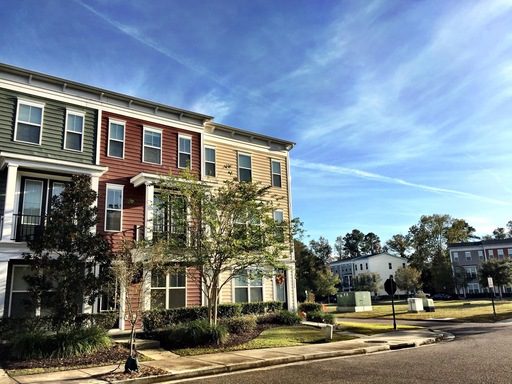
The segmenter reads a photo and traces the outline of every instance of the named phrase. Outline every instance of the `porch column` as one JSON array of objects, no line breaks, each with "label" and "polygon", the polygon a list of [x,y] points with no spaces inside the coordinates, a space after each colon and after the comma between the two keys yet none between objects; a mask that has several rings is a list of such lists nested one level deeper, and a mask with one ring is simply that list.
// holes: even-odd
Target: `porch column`
[{"label": "porch column", "polygon": [[2,236],[1,238],[2,242],[11,242],[13,237],[14,231],[14,210],[15,206],[16,184],[18,165],[7,164],[7,175],[6,186],[5,201],[3,219],[2,232]]},{"label": "porch column", "polygon": [[297,298],[296,275],[295,264],[289,264],[286,273],[286,280],[288,285],[287,288],[287,296],[288,310],[293,311],[297,310],[298,307],[297,302]]},{"label": "porch column", "polygon": [[150,183],[145,183],[145,209],[144,232],[144,238],[147,240],[152,240],[153,236],[153,221],[154,211],[153,207],[154,199],[154,185]]}]

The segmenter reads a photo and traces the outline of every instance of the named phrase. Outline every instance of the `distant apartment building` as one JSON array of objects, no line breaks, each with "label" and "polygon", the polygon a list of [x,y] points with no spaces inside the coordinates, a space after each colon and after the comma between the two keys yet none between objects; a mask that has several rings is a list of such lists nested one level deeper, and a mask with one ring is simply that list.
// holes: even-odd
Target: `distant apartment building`
[{"label": "distant apartment building", "polygon": [[[7,65],[0,65],[0,318],[45,314],[44,303],[31,303],[27,284],[22,277],[31,271],[21,254],[29,251],[26,241],[45,225],[45,218],[51,207],[52,196],[59,195],[73,174],[85,174],[91,176],[92,188],[97,192],[98,222],[96,231],[109,239],[115,248],[124,239],[152,239],[170,232],[187,239],[186,227],[166,224],[163,212],[159,212],[155,203],[159,199],[158,181],[161,176],[188,168],[200,179],[214,185],[232,176],[242,181],[254,181],[270,187],[271,196],[276,196],[274,218],[277,222],[291,218],[291,197],[289,153],[295,143],[216,123],[213,117]],[[291,309],[296,308],[294,255],[292,249],[282,258],[287,271],[276,271],[276,278],[235,279],[221,290],[221,302],[283,301]],[[168,274],[153,278],[150,296],[144,302],[147,309],[202,305],[204,301],[198,281],[191,278],[194,271],[185,275]],[[131,294],[126,292],[119,305],[113,307],[108,298],[101,298],[91,307],[84,305],[83,312],[119,311],[120,320],[125,318],[123,301]],[[231,166],[229,175],[225,165]]]},{"label": "distant apartment building", "polygon": [[[465,272],[465,286],[458,287],[456,293],[460,295],[467,294],[479,294],[487,292],[487,288],[482,287],[479,282],[478,274],[483,262],[490,260],[495,260],[512,259],[512,238],[506,239],[496,239],[457,243],[450,243],[448,246],[453,273]],[[512,287],[505,287],[505,293],[512,293]],[[496,291],[499,288],[495,287]]]},{"label": "distant apartment building", "polygon": [[[354,291],[353,279],[363,273],[374,273],[378,274],[381,280],[381,285],[377,295],[387,295],[384,289],[383,284],[386,279],[395,274],[398,269],[408,265],[407,259],[384,252],[372,255],[364,255],[341,260],[330,263],[330,267],[332,272],[340,277],[342,291]],[[397,291],[398,294],[404,294],[406,291]]]}]

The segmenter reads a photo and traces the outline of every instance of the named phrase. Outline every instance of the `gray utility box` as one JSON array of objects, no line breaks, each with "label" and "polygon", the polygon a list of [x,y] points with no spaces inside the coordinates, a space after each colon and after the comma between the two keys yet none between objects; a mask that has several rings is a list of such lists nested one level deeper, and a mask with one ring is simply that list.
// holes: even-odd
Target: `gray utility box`
[{"label": "gray utility box", "polygon": [[423,307],[426,312],[435,312],[435,308],[433,299],[425,298],[423,298]]},{"label": "gray utility box", "polygon": [[419,298],[409,298],[407,299],[408,305],[408,312],[417,313],[424,310],[423,305],[423,299]]},{"label": "gray utility box", "polygon": [[337,312],[357,312],[372,311],[371,295],[369,291],[358,291],[356,292],[341,292],[337,294]]}]

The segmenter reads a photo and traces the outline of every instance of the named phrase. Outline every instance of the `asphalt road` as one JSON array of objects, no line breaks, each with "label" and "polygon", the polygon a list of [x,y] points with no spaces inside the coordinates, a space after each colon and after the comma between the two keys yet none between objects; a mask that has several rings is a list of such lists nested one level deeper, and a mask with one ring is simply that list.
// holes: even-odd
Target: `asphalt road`
[{"label": "asphalt road", "polygon": [[413,383],[472,384],[512,384],[512,324],[437,324],[434,328],[450,331],[456,336],[456,340],[421,347],[388,352],[294,364],[206,378],[187,380],[189,384],[197,383],[206,384],[282,384],[287,383],[300,384],[347,383],[382,384]]}]

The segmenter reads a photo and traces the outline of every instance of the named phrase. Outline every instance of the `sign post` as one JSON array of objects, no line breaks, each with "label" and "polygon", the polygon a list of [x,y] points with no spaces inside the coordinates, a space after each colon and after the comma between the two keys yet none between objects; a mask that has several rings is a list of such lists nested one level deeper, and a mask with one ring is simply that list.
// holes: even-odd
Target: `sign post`
[{"label": "sign post", "polygon": [[397,287],[392,275],[390,275],[390,277],[385,281],[384,286],[385,290],[390,296],[391,294],[392,302],[393,323],[394,330],[398,329],[397,328],[396,323],[395,309],[394,302],[394,295],[396,291]]},{"label": "sign post", "polygon": [[492,303],[494,320],[496,320],[496,316],[495,303],[494,299],[495,295],[494,288],[493,279],[492,277],[488,277],[488,286],[491,292],[491,299]]}]

